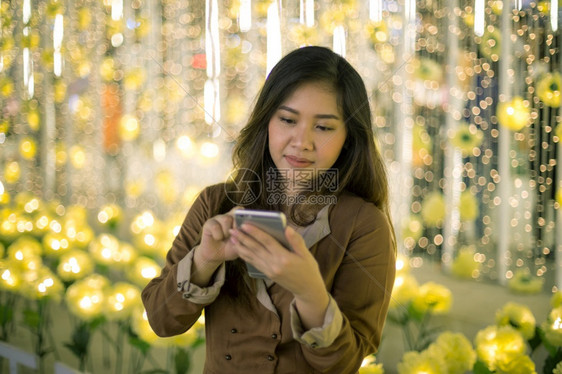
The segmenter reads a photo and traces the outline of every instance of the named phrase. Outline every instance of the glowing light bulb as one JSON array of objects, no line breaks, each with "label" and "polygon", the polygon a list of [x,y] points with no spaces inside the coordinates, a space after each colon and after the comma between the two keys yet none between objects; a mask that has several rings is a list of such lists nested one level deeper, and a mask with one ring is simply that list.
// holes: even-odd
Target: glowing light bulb
[{"label": "glowing light bulb", "polygon": [[214,143],[208,142],[204,142],[201,146],[200,151],[201,155],[207,158],[214,158],[218,156],[219,150],[218,146]]}]

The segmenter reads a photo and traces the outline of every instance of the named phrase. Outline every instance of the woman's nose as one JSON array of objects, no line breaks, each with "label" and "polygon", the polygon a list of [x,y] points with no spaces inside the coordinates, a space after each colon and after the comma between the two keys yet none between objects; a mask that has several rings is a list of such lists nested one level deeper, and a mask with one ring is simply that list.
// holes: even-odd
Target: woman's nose
[{"label": "woman's nose", "polygon": [[313,132],[310,126],[304,124],[299,124],[293,128],[292,141],[292,145],[295,147],[306,150],[312,150],[314,146],[313,136]]}]

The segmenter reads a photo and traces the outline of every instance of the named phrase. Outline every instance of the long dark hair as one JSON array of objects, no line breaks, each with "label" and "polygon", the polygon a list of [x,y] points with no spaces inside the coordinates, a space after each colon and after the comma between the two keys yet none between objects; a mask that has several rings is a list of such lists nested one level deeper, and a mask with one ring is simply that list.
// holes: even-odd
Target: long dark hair
[{"label": "long dark hair", "polygon": [[[347,134],[345,142],[338,158],[332,168],[337,169],[339,180],[334,194],[338,194],[345,190],[351,192],[372,203],[385,213],[390,225],[389,194],[386,170],[381,154],[375,144],[368,96],[363,80],[357,72],[343,57],[324,47],[310,46],[294,50],[281,59],[271,71],[260,92],[247,124],[241,131],[233,152],[234,169],[238,171],[235,176],[236,188],[245,185],[257,199],[250,204],[238,203],[246,207],[279,210],[279,206],[272,205],[268,202],[269,192],[265,183],[244,183],[257,174],[262,182],[267,180],[269,170],[276,170],[268,148],[268,123],[279,107],[297,88],[306,83],[322,83],[333,89],[337,96],[338,105],[344,118]],[[314,215],[300,214],[299,210],[304,208],[295,204],[289,208],[289,214],[294,223],[305,225],[314,220]],[[240,270],[240,262],[233,262],[228,272],[234,277]],[[220,210],[227,211],[237,203],[226,198]],[[249,282],[243,282],[232,286],[236,287]]]}]

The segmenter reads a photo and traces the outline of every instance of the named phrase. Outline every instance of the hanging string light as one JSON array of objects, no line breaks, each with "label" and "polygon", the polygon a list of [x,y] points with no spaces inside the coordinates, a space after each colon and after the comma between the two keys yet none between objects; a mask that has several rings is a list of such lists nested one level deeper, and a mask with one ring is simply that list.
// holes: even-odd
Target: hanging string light
[{"label": "hanging string light", "polygon": [[382,0],[370,0],[369,3],[370,7],[369,8],[369,16],[370,20],[374,22],[378,22],[382,21],[382,16],[383,4]]},{"label": "hanging string light", "polygon": [[274,0],[269,6],[267,12],[267,54],[266,77],[282,56],[282,46],[280,24],[279,6],[277,0]]},{"label": "hanging string light", "polygon": [[238,16],[239,28],[241,32],[246,32],[250,30],[252,26],[252,4],[251,0],[241,0],[240,3],[239,14]]}]

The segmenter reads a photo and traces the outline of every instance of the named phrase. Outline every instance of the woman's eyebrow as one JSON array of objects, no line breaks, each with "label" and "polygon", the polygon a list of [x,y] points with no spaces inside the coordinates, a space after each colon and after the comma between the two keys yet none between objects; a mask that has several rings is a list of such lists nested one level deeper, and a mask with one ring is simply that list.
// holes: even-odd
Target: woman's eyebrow
[{"label": "woman's eyebrow", "polygon": [[[331,114],[317,114],[313,117],[317,118],[326,119],[331,119],[340,120],[340,119],[337,115]],[[298,115],[299,113],[300,112],[292,108],[285,106],[284,107],[283,105],[279,107],[280,110],[284,110]]]}]

